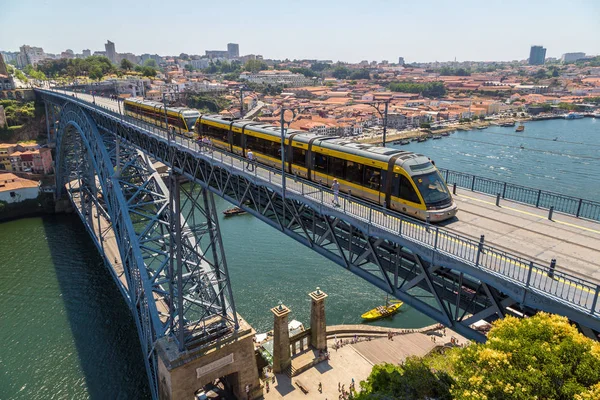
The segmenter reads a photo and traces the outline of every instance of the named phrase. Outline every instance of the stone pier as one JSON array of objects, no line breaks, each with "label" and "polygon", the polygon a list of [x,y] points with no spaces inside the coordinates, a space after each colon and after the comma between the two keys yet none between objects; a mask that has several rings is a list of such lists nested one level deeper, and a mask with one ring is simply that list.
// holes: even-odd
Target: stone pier
[{"label": "stone pier", "polygon": [[325,351],[327,348],[326,321],[325,310],[325,299],[328,297],[318,286],[317,289],[309,294],[311,301],[311,319],[310,323],[311,335],[311,344],[314,349]]},{"label": "stone pier", "polygon": [[220,378],[225,378],[237,399],[256,399],[262,397],[262,389],[260,385],[255,355],[253,340],[255,333],[254,329],[238,315],[239,329],[208,345],[200,347],[188,349],[182,352],[178,351],[177,343],[168,337],[163,337],[157,341],[156,350],[159,356],[158,360],[159,400],[188,400],[195,399],[195,393],[206,385],[211,383]]},{"label": "stone pier", "polygon": [[271,309],[271,310],[274,315],[274,324],[273,357],[273,369],[275,373],[281,373],[286,371],[291,365],[291,358],[290,341],[288,323],[288,315],[291,311],[287,307],[280,303],[278,306]]}]

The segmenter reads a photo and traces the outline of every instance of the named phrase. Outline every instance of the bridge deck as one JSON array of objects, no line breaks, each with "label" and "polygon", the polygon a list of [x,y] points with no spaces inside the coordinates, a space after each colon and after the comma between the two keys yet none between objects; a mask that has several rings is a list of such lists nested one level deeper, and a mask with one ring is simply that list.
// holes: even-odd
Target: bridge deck
[{"label": "bridge deck", "polygon": [[551,259],[556,259],[558,268],[600,283],[600,224],[555,212],[552,220],[548,220],[548,210],[538,209],[534,207],[505,200],[500,200],[500,208],[495,205],[495,197],[458,188],[455,197],[459,207],[457,219],[447,224],[446,228],[463,235],[477,239],[483,234],[487,243],[543,264],[549,264]]},{"label": "bridge deck", "polygon": [[[430,248],[454,258],[527,285],[574,305],[595,313],[600,306],[596,300],[600,278],[598,270],[598,251],[595,247],[600,237],[600,224],[595,223],[556,213],[553,221],[547,221],[547,212],[530,206],[502,200],[501,207],[496,207],[494,199],[488,196],[468,191],[459,191],[457,197],[460,209],[457,219],[440,228],[417,223],[342,195],[340,208],[334,208],[332,203],[333,197],[329,190],[322,190],[319,185],[287,178],[286,196],[300,198],[322,208],[331,208],[329,212],[346,215],[357,223],[379,231],[381,235],[398,236],[408,242],[417,243],[422,249]],[[275,188],[281,186],[281,175],[275,170],[258,166],[252,174],[245,169],[245,161],[234,155],[217,151],[203,153],[197,144],[179,136],[172,145],[186,147],[199,157],[206,158]],[[96,105],[116,113],[120,112],[118,103],[109,99],[96,97]],[[582,279],[562,274],[557,277],[548,268],[551,258],[556,258],[558,262],[556,271],[572,272]],[[154,135],[166,138],[165,131],[135,121],[134,124]],[[76,94],[78,99],[91,102],[91,96]],[[481,245],[478,240],[481,235],[485,235],[485,245]]]}]

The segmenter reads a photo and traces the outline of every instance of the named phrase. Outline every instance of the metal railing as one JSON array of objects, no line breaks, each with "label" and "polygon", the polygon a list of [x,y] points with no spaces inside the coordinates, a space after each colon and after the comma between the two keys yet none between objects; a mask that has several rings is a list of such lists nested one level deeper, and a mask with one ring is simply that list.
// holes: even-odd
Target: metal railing
[{"label": "metal railing", "polygon": [[[345,194],[339,194],[339,206],[334,205],[334,195],[329,187],[286,173],[286,194],[300,196],[312,202],[322,210],[334,211],[426,248],[443,254],[478,269],[492,273],[516,284],[592,315],[600,317],[600,285],[588,280],[556,269],[556,263],[545,265],[526,259],[486,244],[484,236],[478,241],[443,228],[423,222],[382,207]],[[197,157],[204,158],[228,167],[242,174],[282,187],[282,177],[281,170],[254,162],[254,171],[245,170],[248,160],[240,156],[213,148],[207,151],[206,146],[184,137],[173,138],[163,129],[136,119],[126,117],[110,109],[89,103],[80,99],[68,98],[91,108],[106,112],[128,124],[188,149]],[[500,183],[504,188],[504,182],[485,179],[442,169],[442,174],[448,174],[450,179],[469,179],[473,182],[480,182],[481,188],[487,185],[496,189]],[[473,183],[466,188],[479,188]]]},{"label": "metal railing", "polygon": [[500,198],[534,206],[538,208],[547,209],[553,208],[555,211],[581,218],[600,221],[600,202],[574,197],[553,192],[514,184],[506,182],[446,169],[439,168],[439,170],[449,186],[455,184],[459,187],[478,192],[499,196]]}]

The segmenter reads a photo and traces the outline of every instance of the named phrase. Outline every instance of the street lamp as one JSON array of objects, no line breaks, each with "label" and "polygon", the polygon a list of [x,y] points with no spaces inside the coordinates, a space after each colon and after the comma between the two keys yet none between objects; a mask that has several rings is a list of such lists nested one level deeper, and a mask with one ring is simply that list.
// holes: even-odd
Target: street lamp
[{"label": "street lamp", "polygon": [[[385,147],[386,145],[387,122],[388,120],[388,109],[390,101],[390,99],[373,103],[367,103],[371,106],[378,112],[380,116],[383,120],[383,140],[382,146]],[[383,113],[380,108],[381,103],[385,105]]]},{"label": "street lamp", "polygon": [[169,131],[168,121],[167,112],[166,97],[166,93],[163,92],[162,96],[164,112],[165,122],[165,128],[167,132],[167,138],[170,146],[171,139],[171,135]]},{"label": "street lamp", "polygon": [[[281,110],[281,116],[280,120],[281,126],[281,152],[282,174],[282,196],[285,203],[285,194],[286,189],[285,180],[285,163],[286,159],[285,154],[285,134],[286,130],[285,125],[289,128],[290,124],[292,123],[296,116],[296,112],[294,110],[282,107]],[[292,111],[292,117],[288,120],[285,119],[285,115],[286,111]],[[285,204],[284,205],[284,214],[285,212]]]},{"label": "street lamp", "polygon": [[244,85],[242,86],[240,86],[240,118],[243,118],[244,115],[243,94],[244,91],[251,91],[251,89]]}]

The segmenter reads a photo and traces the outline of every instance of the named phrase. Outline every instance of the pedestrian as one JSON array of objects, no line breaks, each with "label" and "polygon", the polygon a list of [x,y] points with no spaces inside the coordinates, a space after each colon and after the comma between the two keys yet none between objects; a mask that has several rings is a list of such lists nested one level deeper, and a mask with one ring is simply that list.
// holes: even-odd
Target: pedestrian
[{"label": "pedestrian", "polygon": [[338,382],[338,392],[341,392],[341,384],[342,383]]},{"label": "pedestrian", "polygon": [[322,384],[323,383],[319,382],[318,386],[318,390],[321,394],[322,392]]},{"label": "pedestrian", "polygon": [[246,153],[247,161],[246,169],[252,171],[254,171],[254,155],[251,149],[248,149]]},{"label": "pedestrian", "polygon": [[332,188],[334,196],[333,202],[334,206],[338,207],[339,205],[339,184],[337,179],[334,179],[332,184]]},{"label": "pedestrian", "polygon": [[272,377],[272,383],[275,384],[275,374],[273,374]]}]

